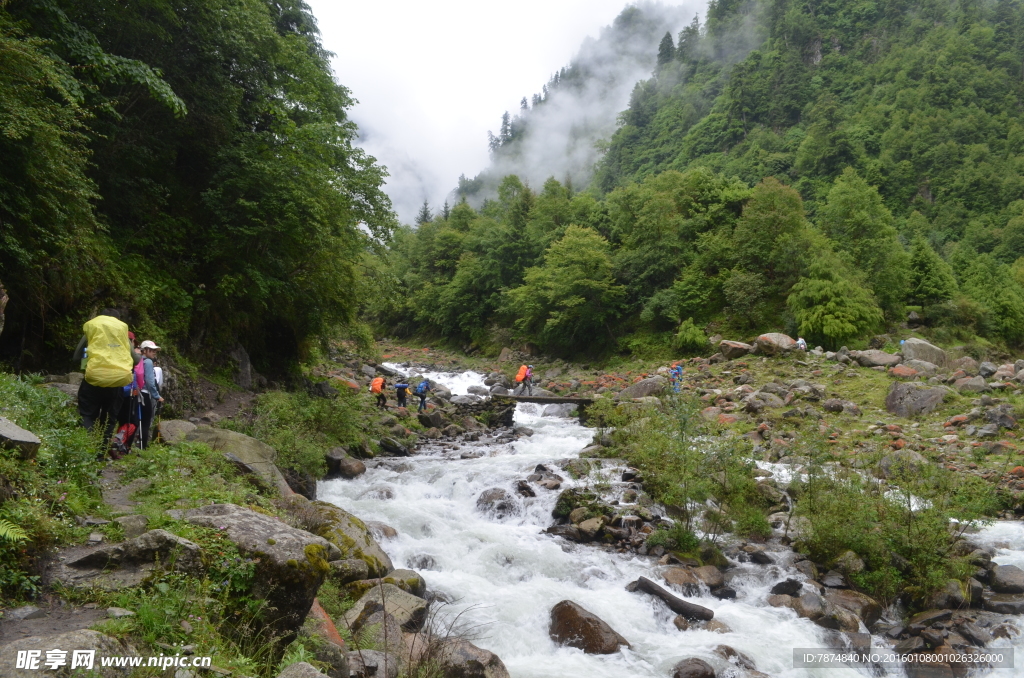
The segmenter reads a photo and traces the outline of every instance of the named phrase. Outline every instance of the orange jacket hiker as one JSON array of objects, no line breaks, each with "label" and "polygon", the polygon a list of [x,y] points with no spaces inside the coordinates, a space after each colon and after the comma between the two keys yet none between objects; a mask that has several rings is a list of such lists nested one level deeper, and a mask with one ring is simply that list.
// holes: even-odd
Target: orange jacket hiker
[{"label": "orange jacket hiker", "polygon": [[522,365],[519,369],[515,379],[516,382],[519,383],[523,382],[527,375],[528,369],[527,365]]},{"label": "orange jacket hiker", "polygon": [[382,391],[384,380],[382,377],[377,377],[371,381],[370,387],[371,393],[376,394],[380,394]]}]

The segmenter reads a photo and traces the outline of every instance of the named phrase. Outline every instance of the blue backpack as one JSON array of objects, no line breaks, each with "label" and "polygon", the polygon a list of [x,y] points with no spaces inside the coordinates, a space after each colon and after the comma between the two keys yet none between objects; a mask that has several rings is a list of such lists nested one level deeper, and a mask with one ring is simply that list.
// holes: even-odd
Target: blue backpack
[{"label": "blue backpack", "polygon": [[425,394],[429,387],[429,383],[427,380],[423,380],[415,387],[414,392],[415,394],[420,395]]}]

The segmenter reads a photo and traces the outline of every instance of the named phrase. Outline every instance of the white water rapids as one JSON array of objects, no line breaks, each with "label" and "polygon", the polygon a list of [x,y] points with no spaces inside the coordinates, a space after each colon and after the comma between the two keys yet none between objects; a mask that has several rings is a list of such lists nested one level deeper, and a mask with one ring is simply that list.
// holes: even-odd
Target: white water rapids
[{"label": "white water rapids", "polygon": [[[536,406],[519,404],[515,424],[533,429],[535,435],[502,444],[487,436],[474,443],[458,443],[459,449],[433,444],[423,446],[414,457],[373,461],[361,478],[320,482],[317,495],[365,520],[385,522],[398,530],[398,537],[381,542],[396,566],[419,570],[430,588],[454,600],[444,616],[463,613],[461,621],[475,629],[474,643],[499,655],[514,678],[609,678],[670,676],[675,662],[697,656],[716,667],[719,678],[730,676],[729,665],[712,652],[716,646],[726,644],[753,658],[759,671],[777,677],[838,678],[872,675],[870,671],[845,668],[793,669],[793,648],[828,648],[824,630],[787,608],[773,608],[765,602],[772,585],[788,577],[804,579],[777,551],[775,565],[742,564],[730,570],[738,598],[722,601],[707,595],[683,598],[715,610],[715,618],[732,629],[726,634],[700,630],[679,631],[673,624],[674,613],[653,596],[625,591],[625,585],[643,575],[660,582],[655,560],[591,545],[573,544],[541,532],[552,524],[551,512],[559,492],[533,486],[538,496],[524,499],[515,494],[515,484],[543,463],[567,478],[562,489],[574,485],[553,463],[575,457],[593,438],[593,431],[568,418],[541,417]],[[556,645],[548,636],[549,612],[555,604],[568,598],[604,619],[633,645],[613,655],[588,655],[579,650]],[[974,538],[1004,547],[995,560],[1024,566],[1024,530],[1019,523],[999,523]],[[477,510],[476,500],[483,491],[494,487],[505,489],[521,503],[522,514],[498,520]],[[483,376],[475,373],[449,374],[419,372],[462,395],[470,385],[482,385]],[[990,676],[1024,675],[1024,668],[988,671]],[[1024,641],[1015,638],[1019,666],[1024,666]],[[467,450],[484,454],[478,459],[460,459]],[[382,499],[378,489],[389,488],[394,498]],[[890,667],[888,676],[904,676],[902,669]],[[422,556],[430,556],[434,564],[424,568]],[[998,640],[992,645],[1010,645],[1009,641]],[[875,647],[886,647],[876,638]]]}]

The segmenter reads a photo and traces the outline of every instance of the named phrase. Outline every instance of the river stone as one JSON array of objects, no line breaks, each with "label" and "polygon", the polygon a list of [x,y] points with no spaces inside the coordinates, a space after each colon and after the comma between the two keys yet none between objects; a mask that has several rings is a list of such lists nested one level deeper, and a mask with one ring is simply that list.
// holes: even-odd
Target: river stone
[{"label": "river stone", "polygon": [[692,569],[694,576],[710,589],[712,589],[725,585],[724,575],[718,568],[712,565],[706,565]]},{"label": "river stone", "polygon": [[328,575],[335,583],[341,586],[354,582],[367,579],[369,575],[369,569],[365,561],[357,558],[330,561],[329,565],[331,569]]},{"label": "river stone", "polygon": [[947,362],[947,355],[944,350],[931,344],[923,339],[915,338],[909,338],[902,343],[901,352],[905,362],[910,360],[923,361],[927,362],[939,367],[944,367]]},{"label": "river stone", "polygon": [[976,392],[980,393],[990,390],[985,380],[982,376],[975,376],[977,377],[970,378],[958,379],[954,384],[955,388],[962,393],[971,392]]},{"label": "river stone", "polygon": [[606,520],[604,515],[582,521],[578,526],[583,541],[590,541],[595,540],[604,526]]},{"label": "river stone", "polygon": [[1024,570],[1014,565],[998,565],[991,569],[990,582],[992,589],[998,593],[1024,593]]},{"label": "river stone", "polygon": [[673,667],[672,678],[716,678],[715,672],[711,665],[704,661],[698,658],[689,658],[679,662]]},{"label": "river stone", "polygon": [[635,398],[641,398],[660,395],[665,391],[668,381],[665,377],[659,376],[654,376],[640,381],[625,388],[618,395],[620,400],[627,400]]},{"label": "river stone", "polygon": [[913,382],[893,382],[886,397],[885,404],[887,411],[898,416],[908,418],[933,412],[942,402],[946,392],[945,388],[929,388]]},{"label": "river stone", "polygon": [[965,602],[965,598],[959,581],[950,579],[943,588],[932,594],[928,600],[928,606],[933,608],[948,609],[957,609],[963,607]]},{"label": "river stone", "polygon": [[373,650],[362,650],[348,652],[348,662],[350,673],[350,678],[399,678],[399,659],[389,654]]},{"label": "river stone", "polygon": [[790,578],[778,583],[774,585],[770,591],[771,595],[779,595],[794,596],[801,592],[803,587],[802,583],[799,580]]},{"label": "river stone", "polygon": [[188,421],[182,420],[161,420],[158,425],[158,431],[163,442],[171,445],[175,445],[185,441],[188,435],[197,429],[196,425]]},{"label": "river stone", "polygon": [[796,341],[787,335],[780,333],[766,333],[757,337],[755,343],[760,353],[771,356],[794,350],[796,347]]},{"label": "river stone", "polygon": [[902,365],[910,368],[921,374],[929,377],[936,375],[939,369],[937,365],[927,361],[915,359],[903,360]]},{"label": "river stone", "polygon": [[350,456],[343,447],[334,447],[325,456],[327,468],[327,473],[325,479],[343,478],[350,479],[360,476],[366,471],[366,467],[363,462]]},{"label": "river stone", "polygon": [[353,599],[360,599],[365,592],[371,588],[385,583],[394,585],[415,596],[423,598],[426,592],[426,584],[423,578],[416,571],[405,569],[397,569],[389,573],[386,577],[360,580],[349,583],[345,588]]},{"label": "river stone", "polygon": [[756,664],[749,656],[736,650],[730,646],[724,645],[719,645],[714,649],[714,653],[738,667],[747,671],[756,671]]},{"label": "river stone", "polygon": [[302,497],[293,496],[286,499],[287,505],[294,514],[309,516],[318,526],[316,533],[339,549],[341,555],[334,559],[361,559],[367,564],[369,577],[382,577],[395,569],[390,559],[377,543],[366,524],[341,508],[327,502],[319,501],[311,502]]},{"label": "river stone", "polygon": [[478,647],[466,640],[458,638],[453,638],[445,641],[440,651],[440,660],[443,666],[443,678],[510,678],[510,674],[500,658],[493,653]]},{"label": "river stone", "polygon": [[11,621],[21,621],[45,618],[47,616],[45,611],[33,605],[26,605],[13,609],[7,610],[4,615],[4,619]]},{"label": "river stone", "polygon": [[824,593],[826,601],[832,605],[846,609],[861,619],[868,628],[881,618],[883,608],[878,602],[865,594],[847,589],[830,589]]},{"label": "river stone", "polygon": [[408,650],[403,635],[403,629],[392,615],[385,612],[377,602],[366,603],[362,611],[351,624],[349,628],[360,636],[360,640],[380,650],[398,657],[403,658],[408,656]]},{"label": "river stone", "polygon": [[849,575],[863,571],[865,567],[863,560],[852,550],[848,550],[836,559],[836,568],[844,574]]},{"label": "river stone", "polygon": [[[100,657],[117,656],[138,656],[138,652],[130,645],[94,630],[82,629],[54,635],[21,638],[0,646],[0,675],[4,678],[38,678],[43,675],[49,678],[67,678],[87,675],[91,678],[128,678],[134,670],[130,667],[101,667]],[[18,651],[43,650],[37,669],[18,669],[16,666]],[[46,651],[52,649],[67,650],[67,664],[54,671],[45,667]],[[75,650],[94,651],[94,661],[91,673],[78,666],[73,672],[71,665]]]},{"label": "river stone", "polygon": [[395,456],[409,456],[410,451],[406,446],[393,438],[389,437],[384,437],[379,440],[379,444],[382,449],[389,454]]},{"label": "river stone", "polygon": [[417,416],[420,424],[425,428],[436,428],[440,429],[447,425],[441,412],[435,410],[430,412],[420,412]]},{"label": "river stone", "polygon": [[850,633],[857,633],[860,628],[860,621],[854,613],[844,608],[837,605],[833,605],[826,602],[824,613],[819,617],[813,620],[815,624],[824,628]]},{"label": "river stone", "polygon": [[281,521],[255,511],[232,504],[214,504],[185,512],[185,519],[192,524],[221,530],[243,555],[258,559],[251,592],[256,598],[266,600],[273,612],[268,614],[266,622],[282,635],[289,636],[302,625],[320,587],[330,569],[328,561],[343,558],[338,548],[322,537],[292,527]]},{"label": "river stone", "polygon": [[748,354],[754,347],[742,342],[726,340],[722,340],[719,344],[719,352],[727,359],[734,359],[742,357]]},{"label": "river stone", "polygon": [[410,631],[418,631],[426,619],[429,603],[424,599],[406,592],[392,584],[385,583],[367,590],[344,616],[344,623],[351,628],[357,619],[362,614],[369,604],[371,608],[383,605],[384,611],[393,616],[403,629]]},{"label": "river stone", "polygon": [[283,496],[291,495],[291,490],[276,464],[277,453],[273,448],[258,440],[240,433],[224,429],[216,429],[209,426],[200,426],[185,436],[186,441],[203,443],[215,450],[223,452],[225,458],[231,462],[242,472],[258,479],[269,488],[275,489]]},{"label": "river stone", "polygon": [[878,466],[877,473],[881,478],[890,479],[895,475],[910,476],[919,474],[922,468],[928,464],[928,460],[922,455],[912,450],[905,449],[895,451],[883,457]]},{"label": "river stone", "polygon": [[689,568],[677,567],[670,567],[662,573],[664,580],[669,584],[678,588],[685,595],[690,596],[697,595],[700,590],[701,579],[700,581]]},{"label": "river stone", "polygon": [[813,621],[825,614],[826,605],[823,599],[815,593],[807,592],[800,596],[793,599],[791,606],[798,615]]},{"label": "river stone", "polygon": [[0,447],[8,449],[18,450],[21,459],[25,460],[34,459],[41,444],[41,440],[34,434],[18,426],[4,417],[0,417]]},{"label": "river stone", "polygon": [[988,631],[974,623],[969,621],[962,624],[958,627],[958,632],[967,640],[976,646],[980,647],[984,647],[994,639]]},{"label": "river stone", "polygon": [[278,674],[277,678],[325,678],[326,675],[308,663],[306,662],[297,662],[289,665]]},{"label": "river stone", "polygon": [[1024,614],[1024,596],[1016,594],[985,594],[983,597],[983,608],[987,611],[1003,614],[1012,614],[1019,615]]},{"label": "river stone", "polygon": [[482,492],[475,503],[478,511],[491,514],[496,518],[500,520],[508,516],[518,515],[521,511],[521,507],[512,495],[504,489],[498,488],[492,488]]},{"label": "river stone", "polygon": [[589,654],[611,654],[617,652],[620,646],[631,647],[628,642],[601,619],[581,606],[569,600],[563,600],[553,607],[550,614],[549,636],[557,643],[579,649]]},{"label": "river stone", "polygon": [[891,354],[885,352],[877,349],[871,349],[863,351],[855,351],[850,353],[850,357],[863,367],[889,367],[900,363],[902,359],[899,355]]}]

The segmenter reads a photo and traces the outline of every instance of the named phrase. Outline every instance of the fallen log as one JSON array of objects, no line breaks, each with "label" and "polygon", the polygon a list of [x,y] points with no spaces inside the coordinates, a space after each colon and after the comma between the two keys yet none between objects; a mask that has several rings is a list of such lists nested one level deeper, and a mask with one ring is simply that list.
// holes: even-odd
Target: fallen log
[{"label": "fallen log", "polygon": [[645,592],[662,600],[673,611],[689,620],[708,621],[714,617],[714,611],[708,608],[682,600],[654,582],[645,577],[641,577],[636,581],[627,586],[627,590]]}]

